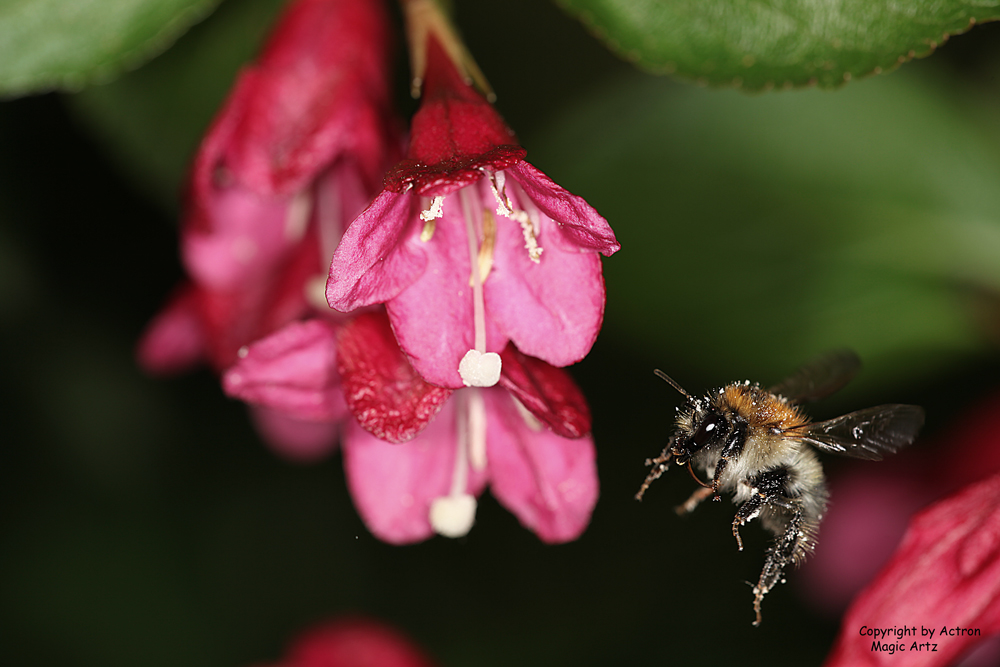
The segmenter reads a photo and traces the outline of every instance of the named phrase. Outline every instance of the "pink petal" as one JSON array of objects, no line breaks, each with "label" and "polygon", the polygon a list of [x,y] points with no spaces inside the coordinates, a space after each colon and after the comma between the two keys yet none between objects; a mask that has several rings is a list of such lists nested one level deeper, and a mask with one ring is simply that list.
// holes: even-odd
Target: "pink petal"
[{"label": "pink petal", "polygon": [[327,299],[331,307],[343,312],[348,312],[360,307],[388,301],[415,281],[425,270],[427,259],[423,249],[407,239],[419,234],[419,198],[411,193],[399,193],[384,191],[371,204],[348,228],[333,257],[326,289]]},{"label": "pink petal", "polygon": [[289,322],[305,316],[313,309],[308,302],[305,289],[308,281],[319,274],[318,258],[319,252],[316,231],[312,228],[297,246],[291,249],[273,271],[254,274],[232,290],[199,289],[201,314],[208,344],[210,361],[219,372],[236,362],[238,349],[268,335]]},{"label": "pink petal", "polygon": [[907,522],[914,512],[927,504],[933,491],[933,481],[922,479],[917,470],[904,464],[903,457],[894,457],[892,471],[858,467],[831,480],[830,488],[833,501],[823,519],[819,547],[815,555],[806,562],[797,582],[804,587],[809,604],[825,611],[834,617],[840,617],[848,604],[890,558],[904,534]]},{"label": "pink petal", "polygon": [[558,435],[567,438],[578,438],[590,432],[591,426],[591,414],[585,398],[568,373],[540,360],[524,355],[510,343],[501,354],[502,370],[499,384],[513,395],[537,418]]},{"label": "pink petal", "polygon": [[545,542],[556,543],[574,540],[586,529],[598,497],[598,482],[593,441],[589,436],[576,439],[563,438],[543,428],[534,429],[523,419],[510,397],[504,392],[494,389],[483,392],[487,403],[487,453],[493,495],[519,519],[523,525],[533,531]]},{"label": "pink petal", "polygon": [[339,425],[337,421],[313,421],[298,419],[285,412],[262,406],[250,406],[250,415],[256,429],[263,440],[274,452],[286,459],[301,463],[311,463],[324,459],[336,448]]},{"label": "pink petal", "polygon": [[[259,193],[287,193],[301,190],[340,154],[349,151],[360,159],[371,187],[379,176],[391,136],[387,129],[390,71],[389,22],[382,3],[365,0],[299,0],[287,5],[257,62],[246,69],[205,141],[215,147],[198,166],[214,170],[220,164],[239,182]],[[212,141],[219,134],[224,140]]]},{"label": "pink petal", "polygon": [[277,667],[432,667],[433,663],[410,641],[392,628],[374,621],[357,618],[347,618],[325,623],[308,631],[296,639],[287,652],[287,656]]},{"label": "pink petal", "polygon": [[[300,237],[292,237],[287,233],[292,197],[288,195],[263,195],[237,184],[214,192],[204,201],[190,207],[181,242],[181,249],[186,269],[194,280],[208,289],[221,291],[239,289],[241,281],[272,272],[288,250]],[[199,223],[190,216],[202,215],[212,222]]]},{"label": "pink petal", "polygon": [[339,355],[338,368],[348,408],[362,426],[376,437],[395,443],[403,442],[414,438],[440,410],[451,394],[451,390],[428,384],[417,375],[398,346],[385,313],[381,311],[361,314],[345,325],[338,334]]},{"label": "pink petal", "polygon": [[347,410],[336,369],[336,347],[334,326],[317,318],[309,321],[292,323],[268,337],[249,346],[243,356],[223,375],[223,388],[227,394],[248,402],[269,407],[299,419],[318,421],[337,421],[346,416]]},{"label": "pink petal", "polygon": [[396,133],[390,121],[389,68],[389,22],[382,3],[365,0],[299,0],[288,5],[257,62],[244,69],[198,150],[192,170],[184,228],[183,250],[187,268],[196,280],[214,291],[236,289],[242,280],[269,273],[301,235],[310,203],[312,183],[337,162],[347,158],[360,173],[366,198],[379,186],[382,173],[396,152]]},{"label": "pink petal", "polygon": [[[429,521],[430,504],[435,499],[449,494],[452,482],[457,443],[456,401],[449,401],[437,416],[418,437],[404,444],[390,444],[373,436],[354,422],[348,426],[343,441],[345,468],[349,488],[360,516],[370,531],[381,540],[395,544],[411,543],[426,539],[434,533]],[[486,474],[470,472],[465,492],[479,496],[486,483]]]},{"label": "pink petal", "polygon": [[157,375],[169,375],[188,371],[202,361],[206,355],[205,331],[200,319],[195,288],[186,283],[177,289],[163,308],[146,327],[137,346],[136,354],[139,365],[147,372]]},{"label": "pink petal", "polygon": [[[950,664],[984,638],[1000,632],[1000,475],[995,475],[931,506],[913,518],[902,543],[891,560],[874,581],[854,602],[844,617],[840,635],[826,663],[827,667],[899,664],[899,656],[872,650],[873,637],[858,634],[862,626],[886,628],[917,625],[935,630],[934,638],[906,637],[900,640],[906,647],[905,661],[908,667],[943,667]],[[962,634],[939,636],[942,628],[978,629],[980,636],[972,637]],[[909,650],[914,641],[918,644],[928,641],[937,643],[937,652]],[[883,638],[879,643],[894,643],[895,638]]]},{"label": "pink petal", "polygon": [[601,262],[597,252],[590,251],[583,252],[559,238],[566,232],[551,220],[543,217],[538,242],[543,251],[537,263],[529,258],[520,224],[503,216],[497,216],[497,236],[494,257],[494,268],[484,285],[487,310],[499,329],[512,339],[521,351],[557,366],[565,366],[581,360],[590,350],[599,332],[603,320],[605,293]]},{"label": "pink petal", "polygon": [[[412,285],[385,305],[401,348],[406,352],[414,368],[427,382],[453,388],[464,387],[458,368],[461,359],[475,344],[474,312],[472,288],[470,284],[471,272],[466,226],[458,195],[453,195],[444,200],[443,217],[437,220],[433,237],[427,243],[413,237],[407,243],[414,246],[419,244],[427,259],[426,270]],[[486,351],[499,353],[509,340],[495,327],[487,304],[486,321]]]},{"label": "pink petal", "polygon": [[548,217],[558,223],[566,237],[581,250],[592,250],[608,256],[620,249],[612,229],[605,219],[601,216],[582,198],[570,193],[555,183],[539,170],[527,162],[522,162],[505,170],[505,174],[509,175],[522,188],[525,195]]}]

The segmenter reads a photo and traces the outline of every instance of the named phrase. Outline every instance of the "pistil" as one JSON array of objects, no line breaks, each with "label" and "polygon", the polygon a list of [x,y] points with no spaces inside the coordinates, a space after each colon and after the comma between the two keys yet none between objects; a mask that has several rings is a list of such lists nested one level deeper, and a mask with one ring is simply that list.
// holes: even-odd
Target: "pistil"
[{"label": "pistil", "polygon": [[448,495],[434,499],[430,505],[429,520],[435,532],[444,536],[454,538],[466,535],[474,524],[477,505],[475,497],[467,493],[469,462],[472,457],[474,469],[476,465],[475,457],[480,455],[474,451],[479,446],[475,442],[477,425],[473,425],[473,420],[480,419],[482,424],[482,464],[485,468],[485,407],[481,417],[474,417],[473,400],[483,401],[477,392],[459,392],[453,397],[456,402],[456,449],[451,488]]},{"label": "pistil", "polygon": [[482,277],[479,268],[479,245],[473,217],[479,208],[470,188],[463,188],[459,192],[467,232],[472,279],[474,328],[474,347],[465,354],[460,362],[458,370],[465,386],[486,387],[495,385],[499,379],[501,367],[501,361],[498,353],[486,352],[486,337],[485,312]]}]

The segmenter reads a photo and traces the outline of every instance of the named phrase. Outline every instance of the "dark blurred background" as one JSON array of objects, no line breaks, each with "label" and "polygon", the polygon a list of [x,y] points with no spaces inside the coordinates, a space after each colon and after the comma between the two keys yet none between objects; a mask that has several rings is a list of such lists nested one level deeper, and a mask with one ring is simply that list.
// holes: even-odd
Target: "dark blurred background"
[{"label": "dark blurred background", "polygon": [[[909,456],[948,459],[952,423],[998,386],[1000,314],[1000,27],[986,24],[952,40],[931,57],[830,93],[811,90],[755,95],[706,89],[641,73],[619,60],[552,3],[514,0],[499,5],[456,0],[457,22],[533,163],[609,218],[623,249],[604,263],[608,294],[605,329],[589,357],[572,370],[592,404],[602,490],[591,526],[578,542],[547,547],[490,498],[481,503],[476,526],[466,538],[393,548],[371,537],[352,508],[338,455],[315,466],[288,463],[273,455],[254,434],[243,405],[226,398],[208,370],[168,381],[144,377],[132,359],[136,338],[181,274],[176,242],[178,195],[187,161],[240,64],[253,56],[278,5],[278,0],[229,0],[166,53],[109,85],[0,103],[0,325],[3,445],[0,454],[0,659],[4,665],[233,667],[277,659],[286,641],[306,625],[343,612],[376,616],[406,631],[444,665],[819,664],[836,635],[840,608],[818,599],[801,571],[766,598],[763,627],[754,629],[749,582],[758,576],[767,539],[756,525],[743,530],[746,550],[738,553],[729,529],[733,505],[711,503],[681,520],[671,510],[692,492],[693,480],[676,470],[655,484],[641,505],[632,498],[669,433],[678,395],[651,373],[664,368],[692,393],[744,377],[772,384],[810,357],[834,347],[854,347],[866,366],[852,386],[812,410],[820,419],[883,402],[917,402],[927,409],[926,435]],[[897,464],[825,459],[833,481],[862,467],[889,476]],[[400,47],[398,105],[412,114]],[[970,482],[983,472],[968,461]]]}]

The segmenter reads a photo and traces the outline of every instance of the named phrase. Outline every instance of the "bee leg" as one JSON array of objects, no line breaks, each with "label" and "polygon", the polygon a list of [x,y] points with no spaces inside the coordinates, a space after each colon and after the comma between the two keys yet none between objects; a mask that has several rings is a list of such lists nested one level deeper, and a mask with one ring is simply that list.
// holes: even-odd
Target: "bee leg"
[{"label": "bee leg", "polygon": [[739,551],[743,551],[743,544],[739,532],[739,528],[758,516],[765,502],[765,496],[759,493],[754,493],[750,498],[739,507],[736,515],[733,521],[732,528],[733,534],[737,541]]},{"label": "bee leg", "polygon": [[661,453],[661,455],[653,459],[647,459],[645,463],[648,466],[653,466],[634,498],[640,502],[644,494],[652,482],[659,478],[662,474],[668,470],[672,455],[670,451],[673,441],[673,437]]},{"label": "bee leg", "polygon": [[709,487],[702,487],[694,491],[687,501],[675,508],[676,513],[682,516],[691,512],[705,499],[712,495],[713,489]]},{"label": "bee leg", "polygon": [[758,626],[761,622],[761,603],[765,595],[778,583],[784,581],[784,568],[788,563],[800,561],[809,550],[808,536],[812,531],[806,524],[801,500],[786,495],[790,471],[786,468],[778,468],[759,475],[752,482],[756,493],[754,498],[759,498],[761,506],[766,505],[772,509],[763,519],[767,528],[776,534],[776,538],[767,550],[765,561],[758,583],[753,588],[756,619],[753,625]]},{"label": "bee leg", "polygon": [[720,501],[719,491],[721,476],[725,469],[728,463],[728,458],[722,457],[717,463],[711,487],[713,494],[713,501]]},{"label": "bee leg", "polygon": [[764,596],[778,583],[784,581],[783,571],[787,563],[797,561],[804,547],[801,542],[808,529],[804,530],[804,523],[801,505],[797,500],[781,497],[774,504],[785,508],[788,518],[785,529],[768,549],[764,566],[757,585],[753,588],[756,619],[752,625],[759,626],[761,622],[761,603]]},{"label": "bee leg", "polygon": [[740,455],[747,440],[747,432],[748,428],[745,422],[740,421],[736,423],[732,431],[728,437],[725,445],[720,454],[720,459],[716,466],[712,486],[714,494],[713,501],[720,501],[719,490],[721,481],[721,477],[729,461],[730,460]]},{"label": "bee leg", "polygon": [[765,472],[749,480],[742,480],[741,483],[751,488],[752,495],[739,508],[733,522],[733,534],[737,541],[739,551],[743,549],[742,540],[739,534],[739,528],[760,515],[765,505],[777,505],[784,508],[789,500],[784,496],[785,484],[788,478],[788,469],[783,467]]}]

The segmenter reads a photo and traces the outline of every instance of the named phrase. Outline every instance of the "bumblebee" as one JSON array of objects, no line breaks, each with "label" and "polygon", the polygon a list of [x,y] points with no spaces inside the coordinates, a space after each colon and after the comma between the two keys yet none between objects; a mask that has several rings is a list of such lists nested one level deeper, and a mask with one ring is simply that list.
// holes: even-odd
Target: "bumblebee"
[{"label": "bumblebee", "polygon": [[[798,405],[833,393],[848,383],[861,367],[857,354],[843,349],[817,358],[774,387],[765,389],[748,381],[729,384],[695,398],[662,371],[654,371],[685,397],[685,404],[678,408],[675,432],[660,455],[645,462],[652,468],[635,497],[640,501],[649,486],[673,465],[686,466],[700,486],[676,512],[687,515],[709,496],[719,502],[721,493],[732,493],[738,508],[731,528],[740,551],[743,547],[739,529],[755,518],[776,537],[768,548],[760,577],[753,589],[756,627],[761,623],[761,601],[776,584],[784,581],[784,568],[790,563],[801,564],[815,548],[818,528],[826,508],[828,494],[822,467],[814,449],[867,460],[878,460],[912,443],[925,420],[922,407],[894,404],[865,409],[822,422],[812,422]],[[710,481],[702,482],[694,471],[699,468]]]}]

